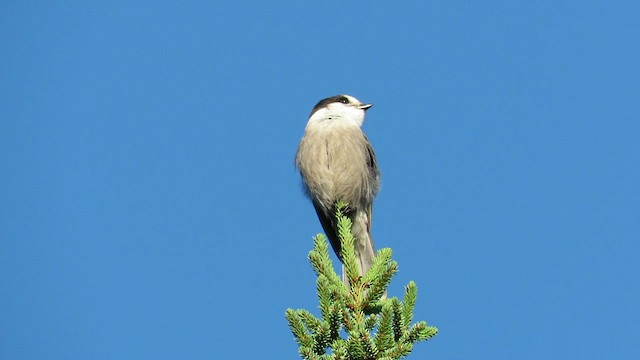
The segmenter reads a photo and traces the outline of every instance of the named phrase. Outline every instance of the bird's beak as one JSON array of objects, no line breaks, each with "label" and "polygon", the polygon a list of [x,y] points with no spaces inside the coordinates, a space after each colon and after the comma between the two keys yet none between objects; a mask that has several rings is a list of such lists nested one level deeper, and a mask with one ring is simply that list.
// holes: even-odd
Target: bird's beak
[{"label": "bird's beak", "polygon": [[365,111],[373,106],[373,104],[362,104],[357,107],[360,109],[365,110]]}]

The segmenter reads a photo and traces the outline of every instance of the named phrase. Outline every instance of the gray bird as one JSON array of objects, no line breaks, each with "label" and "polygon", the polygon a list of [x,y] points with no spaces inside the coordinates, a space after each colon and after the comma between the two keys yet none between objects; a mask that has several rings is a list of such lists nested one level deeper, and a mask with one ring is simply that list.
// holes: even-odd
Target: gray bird
[{"label": "gray bird", "polygon": [[[340,200],[349,203],[347,214],[353,222],[352,231],[355,238],[354,246],[360,274],[364,275],[371,266],[375,255],[371,232],[372,203],[379,188],[379,172],[374,152],[370,143],[361,129],[366,112],[373,104],[366,104],[349,95],[337,95],[319,101],[312,110],[296,154],[296,166],[300,171],[305,192],[312,202],[322,226],[338,258],[342,261],[340,241],[338,237],[335,216],[335,204]],[[345,271],[343,265],[343,281],[347,284]]]}]

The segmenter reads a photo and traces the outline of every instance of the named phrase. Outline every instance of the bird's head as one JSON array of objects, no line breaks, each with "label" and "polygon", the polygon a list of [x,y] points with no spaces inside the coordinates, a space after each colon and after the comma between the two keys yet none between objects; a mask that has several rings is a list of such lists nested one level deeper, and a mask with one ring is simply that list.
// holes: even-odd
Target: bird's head
[{"label": "bird's head", "polygon": [[374,105],[363,103],[354,97],[349,95],[337,95],[321,100],[315,105],[310,114],[309,123],[330,123],[361,126],[364,120],[366,110]]}]

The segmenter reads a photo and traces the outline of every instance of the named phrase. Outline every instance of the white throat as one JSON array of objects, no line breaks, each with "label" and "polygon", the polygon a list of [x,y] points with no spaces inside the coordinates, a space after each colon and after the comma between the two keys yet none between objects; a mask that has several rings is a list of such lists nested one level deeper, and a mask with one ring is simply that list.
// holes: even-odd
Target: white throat
[{"label": "white throat", "polygon": [[318,110],[309,118],[308,125],[325,126],[352,126],[361,127],[363,123],[365,114],[364,110],[356,107],[347,105],[340,103],[333,103],[325,107]]}]

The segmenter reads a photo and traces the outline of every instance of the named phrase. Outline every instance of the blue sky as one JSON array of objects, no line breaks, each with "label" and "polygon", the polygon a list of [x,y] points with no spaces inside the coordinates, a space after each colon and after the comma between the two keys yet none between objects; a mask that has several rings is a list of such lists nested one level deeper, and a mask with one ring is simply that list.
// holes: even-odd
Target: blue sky
[{"label": "blue sky", "polygon": [[303,196],[292,160],[311,108],[321,98],[345,92],[373,104],[363,127],[376,150],[384,182],[374,207],[373,236],[377,247],[391,247],[401,269],[389,291],[398,296],[407,282],[415,279],[419,289],[416,317],[440,328],[435,340],[417,345],[411,359],[640,358],[637,328],[640,318],[640,161],[640,4],[635,1],[538,1],[340,2],[336,1],[230,2],[4,2],[0,6],[0,213],[0,359],[150,359],[299,358],[284,317],[286,307],[316,309],[315,279],[306,258],[315,234],[322,231],[311,206]]}]

